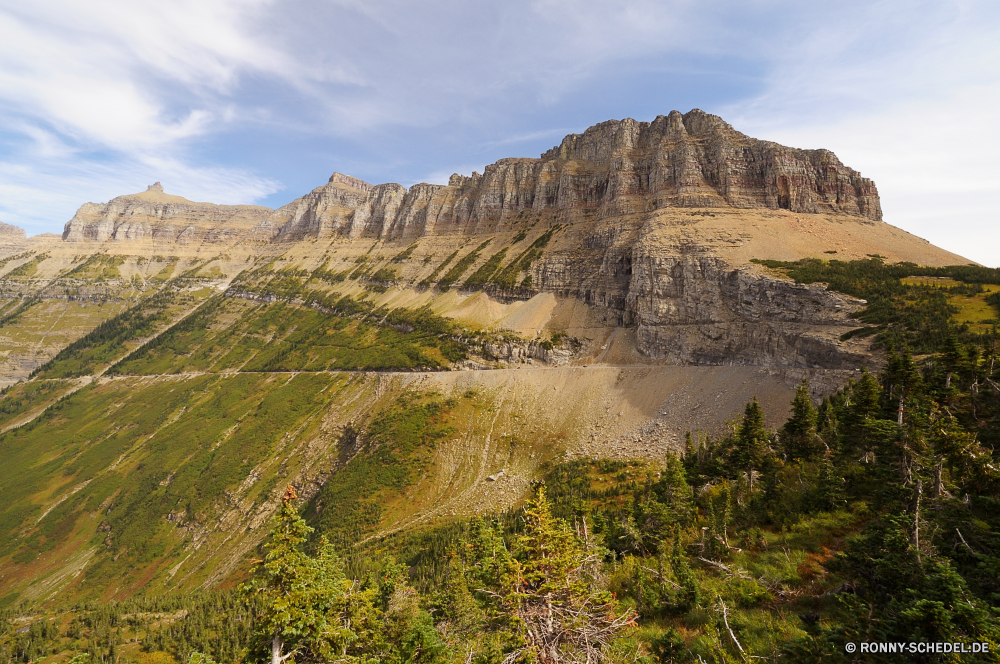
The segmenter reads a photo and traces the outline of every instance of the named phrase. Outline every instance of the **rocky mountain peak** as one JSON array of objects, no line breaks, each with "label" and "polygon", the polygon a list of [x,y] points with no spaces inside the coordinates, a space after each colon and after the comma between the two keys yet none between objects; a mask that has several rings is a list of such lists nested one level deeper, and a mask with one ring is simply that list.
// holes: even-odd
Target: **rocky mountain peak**
[{"label": "rocky mountain peak", "polygon": [[118,227],[141,216],[150,220],[147,228],[124,236],[149,237],[155,225],[176,228],[176,233],[158,233],[164,239],[186,233],[227,242],[239,235],[259,241],[291,241],[336,235],[390,239],[459,233],[472,234],[495,232],[507,219],[529,213],[557,213],[569,221],[650,215],[669,208],[783,209],[795,213],[847,215],[871,223],[881,221],[882,214],[876,185],[826,150],[803,150],[745,136],[718,116],[695,109],[683,114],[676,110],[646,123],[629,118],[598,123],[579,134],[571,134],[538,158],[504,158],[469,176],[454,174],[447,185],[418,184],[408,190],[398,184],[375,185],[336,171],[325,185],[275,211],[241,206],[202,208],[195,212],[191,202],[165,194],[159,181],[141,194],[130,196],[161,207],[124,210],[124,205],[83,210],[66,226],[65,240],[119,237]]},{"label": "rocky mountain peak", "polygon": [[26,236],[25,230],[15,225],[0,222],[0,238],[7,239],[24,239]]},{"label": "rocky mountain peak", "polygon": [[337,183],[356,189],[367,192],[372,190],[374,186],[358,178],[337,172],[334,172],[329,179],[328,183],[332,184]]}]

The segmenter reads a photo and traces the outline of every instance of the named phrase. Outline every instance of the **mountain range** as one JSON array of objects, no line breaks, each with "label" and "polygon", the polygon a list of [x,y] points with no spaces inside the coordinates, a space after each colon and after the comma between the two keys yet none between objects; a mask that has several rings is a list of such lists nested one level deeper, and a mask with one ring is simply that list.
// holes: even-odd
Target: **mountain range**
[{"label": "mountain range", "polygon": [[662,460],[667,451],[682,449],[686,435],[717,435],[756,396],[772,426],[784,421],[796,384],[807,378],[814,398],[827,396],[884,359],[857,317],[867,302],[821,283],[800,283],[772,265],[776,261],[874,261],[932,267],[970,263],[883,221],[876,185],[826,150],[802,150],[744,136],[718,117],[694,109],[646,121],[608,121],[568,137],[538,158],[503,159],[470,176],[453,175],[448,184],[372,184],[341,173],[282,208],[193,202],[166,192],[161,184],[102,203],[84,203],[59,235],[27,236],[15,226],[0,224],[0,367],[0,486],[6,501],[0,512],[0,602],[116,598],[231,585],[243,577],[288,484],[298,486],[312,523],[348,548],[519,504],[545,468],[557,461],[581,457]]}]

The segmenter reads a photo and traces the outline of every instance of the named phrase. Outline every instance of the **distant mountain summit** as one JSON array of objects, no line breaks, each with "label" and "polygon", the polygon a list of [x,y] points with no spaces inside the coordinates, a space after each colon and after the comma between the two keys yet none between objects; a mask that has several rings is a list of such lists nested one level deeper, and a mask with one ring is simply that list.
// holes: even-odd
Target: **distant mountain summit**
[{"label": "distant mountain summit", "polygon": [[25,239],[26,235],[25,230],[15,225],[8,224],[0,221],[0,238],[5,239]]},{"label": "distant mountain summit", "polygon": [[875,222],[883,219],[876,184],[845,165],[829,150],[802,150],[748,137],[718,117],[696,109],[684,115],[675,110],[650,122],[611,120],[565,137],[561,143],[537,158],[507,158],[486,167],[484,174],[453,175],[447,185],[420,183],[407,189],[396,183],[373,185],[348,175],[334,172],[328,183],[275,211],[259,206],[223,206],[193,202],[166,193],[158,181],[144,192],[120,197],[106,204],[85,204],[65,226],[64,240],[151,240],[188,243],[195,241],[226,242],[241,239],[284,241],[342,235],[351,237],[408,238],[440,234],[493,232],[503,220],[527,212],[558,211],[568,220],[599,219],[674,208],[784,209],[793,212],[844,215]]},{"label": "distant mountain summit", "polygon": [[881,222],[882,213],[875,183],[842,164],[829,150],[801,150],[747,137],[719,118],[696,109],[684,115],[676,111],[647,123],[630,119],[608,121],[568,137],[538,158],[508,158],[487,166],[483,174],[453,175],[447,185],[416,184],[408,190],[397,184],[374,185],[337,173],[322,187],[276,211],[272,222],[280,226],[278,240],[339,235],[392,238],[456,232],[470,233],[493,232],[499,220],[525,212],[559,210],[574,218],[604,218],[674,208],[786,209],[793,212],[841,214]]}]

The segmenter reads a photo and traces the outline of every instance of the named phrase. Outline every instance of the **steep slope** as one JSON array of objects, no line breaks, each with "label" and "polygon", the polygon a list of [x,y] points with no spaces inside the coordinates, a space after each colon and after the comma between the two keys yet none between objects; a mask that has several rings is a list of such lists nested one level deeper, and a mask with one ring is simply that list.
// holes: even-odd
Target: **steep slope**
[{"label": "steep slope", "polygon": [[758,396],[771,422],[783,420],[795,384],[807,377],[816,396],[830,394],[863,366],[881,362],[868,339],[851,335],[864,302],[816,284],[801,284],[753,260],[860,259],[872,255],[929,266],[968,262],[882,222],[876,186],[824,150],[796,150],[745,136],[715,116],[693,111],[662,116],[650,123],[612,120],[567,138],[537,159],[505,159],[470,177],[454,175],[448,185],[372,185],[343,174],[280,209],[195,203],[151,186],[148,191],[81,207],[61,236],[18,238],[0,244],[0,378],[8,388],[0,398],[0,486],[8,503],[0,512],[0,600],[113,597],[210,587],[237,579],[288,482],[312,500],[310,518],[345,545],[517,503],[548,460],[578,455],[659,458],[681,444],[687,431],[717,434],[750,398]]}]

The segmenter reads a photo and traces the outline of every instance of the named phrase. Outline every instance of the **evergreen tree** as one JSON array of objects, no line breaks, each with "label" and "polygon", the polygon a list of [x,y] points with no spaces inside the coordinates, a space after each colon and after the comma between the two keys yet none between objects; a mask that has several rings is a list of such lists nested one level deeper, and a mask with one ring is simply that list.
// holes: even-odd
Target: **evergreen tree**
[{"label": "evergreen tree", "polygon": [[671,523],[685,524],[690,517],[692,494],[691,488],[688,483],[684,466],[681,460],[676,454],[668,452],[665,466],[658,481],[653,488],[654,493],[658,501],[666,506]]},{"label": "evergreen tree", "polygon": [[782,447],[788,461],[794,461],[798,459],[811,459],[820,449],[817,443],[816,429],[817,425],[817,413],[809,393],[808,382],[804,380],[798,387],[791,407],[792,413],[780,432],[780,439]]},{"label": "evergreen tree", "polygon": [[818,486],[821,508],[827,510],[834,510],[844,506],[843,490],[843,479],[837,470],[832,452],[827,452],[821,459]]},{"label": "evergreen tree", "polygon": [[265,545],[265,556],[248,582],[240,589],[261,608],[255,620],[257,648],[250,654],[260,660],[270,659],[271,664],[280,664],[296,656],[304,660],[320,658],[331,650],[334,642],[350,638],[350,631],[340,626],[337,617],[351,585],[330,545],[323,543],[318,558],[312,558],[302,551],[302,546],[312,530],[299,515],[295,506],[297,498],[294,488],[289,486],[285,494],[281,509],[275,518],[270,540]]},{"label": "evergreen tree", "polygon": [[765,423],[764,412],[755,396],[752,401],[747,404],[741,424],[735,438],[733,447],[730,452],[729,461],[737,469],[747,473],[753,491],[753,478],[754,470],[760,471],[767,463],[772,452],[769,446],[769,436]]},{"label": "evergreen tree", "polygon": [[684,614],[697,606],[700,599],[700,587],[690,567],[681,545],[680,529],[676,527],[671,546],[670,565],[680,587],[675,599],[675,608],[679,613]]},{"label": "evergreen tree", "polygon": [[600,583],[601,552],[586,536],[582,538],[563,520],[554,517],[544,489],[540,489],[535,498],[527,503],[524,512],[524,531],[516,540],[516,555],[510,556],[497,532],[481,524],[477,528],[476,559],[471,567],[478,570],[473,576],[491,583],[491,587],[480,587],[477,592],[488,597],[492,606],[508,618],[499,624],[508,632],[505,661],[585,661],[598,662],[607,661],[615,640],[620,633],[634,625],[635,614],[630,609],[620,613],[615,599]]},{"label": "evergreen tree", "polygon": [[946,339],[940,360],[945,373],[945,390],[951,390],[953,377],[961,368],[963,363],[963,355],[961,345],[957,337],[953,333]]},{"label": "evergreen tree", "polygon": [[657,481],[646,484],[640,498],[636,499],[633,512],[619,523],[620,532],[616,531],[613,536],[613,549],[620,552],[641,552],[646,555],[656,552],[667,539],[676,524],[685,524],[691,519],[692,503],[692,491],[687,482],[684,464],[678,456],[672,452],[667,455],[666,463]]}]

